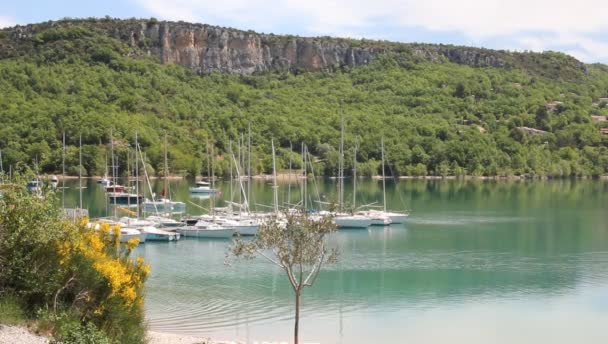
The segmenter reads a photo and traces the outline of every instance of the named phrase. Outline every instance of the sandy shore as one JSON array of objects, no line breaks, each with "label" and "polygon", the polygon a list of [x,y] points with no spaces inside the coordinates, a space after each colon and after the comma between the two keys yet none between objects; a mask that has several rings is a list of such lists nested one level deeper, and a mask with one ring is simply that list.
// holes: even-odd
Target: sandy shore
[{"label": "sandy shore", "polygon": [[44,337],[33,334],[26,328],[12,326],[0,325],[0,344],[44,344],[48,343],[48,339]]},{"label": "sandy shore", "polygon": [[149,344],[244,344],[243,342],[229,341],[213,341],[208,338],[187,336],[150,331],[148,332]]},{"label": "sandy shore", "polygon": [[[247,344],[241,341],[219,340],[212,340],[208,338],[158,332],[150,331],[148,333],[149,344]],[[49,339],[48,338],[34,334],[28,329],[24,327],[10,326],[0,324],[0,344],[49,344]],[[287,341],[262,341],[258,343],[273,344],[287,344]]]}]

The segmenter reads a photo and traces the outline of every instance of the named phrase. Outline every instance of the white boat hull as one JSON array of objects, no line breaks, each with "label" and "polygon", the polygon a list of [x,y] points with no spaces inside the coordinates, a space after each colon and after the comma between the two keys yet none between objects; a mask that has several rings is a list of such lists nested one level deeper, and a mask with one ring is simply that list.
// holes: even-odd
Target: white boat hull
[{"label": "white boat hull", "polygon": [[368,228],[372,223],[372,219],[368,218],[356,216],[347,216],[345,217],[336,217],[334,220],[338,228]]},{"label": "white boat hull", "polygon": [[132,233],[121,233],[120,240],[121,243],[125,243],[129,240],[135,238],[139,239],[139,243],[145,243],[147,236],[145,233],[138,233],[140,234]]},{"label": "white boat hull", "polygon": [[179,228],[175,231],[185,237],[209,238],[226,239],[230,238],[234,235],[234,231],[232,228],[218,229],[214,229],[196,228],[196,226],[190,226],[187,228]]},{"label": "white boat hull", "polygon": [[391,224],[393,222],[389,219],[391,218],[385,217],[387,218],[372,218],[372,224],[370,225],[377,226],[386,226]]},{"label": "white boat hull", "polygon": [[388,218],[389,217],[393,224],[398,224],[406,222],[409,216],[408,214],[392,213],[387,213]]},{"label": "white boat hull", "polygon": [[178,233],[172,233],[172,235],[165,234],[151,233],[146,233],[147,238],[145,239],[148,241],[176,241],[180,239],[182,234]]}]

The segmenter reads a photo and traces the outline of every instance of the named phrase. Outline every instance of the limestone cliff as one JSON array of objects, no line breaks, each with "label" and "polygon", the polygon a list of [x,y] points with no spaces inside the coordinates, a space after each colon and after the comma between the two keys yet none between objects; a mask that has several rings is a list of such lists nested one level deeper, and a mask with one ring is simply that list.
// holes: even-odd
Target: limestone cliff
[{"label": "limestone cliff", "polygon": [[[543,54],[522,53],[446,45],[416,44],[397,43],[382,41],[357,40],[323,37],[311,38],[265,34],[207,25],[181,22],[161,22],[154,20],[143,20],[88,19],[84,20],[66,20],[21,26],[0,30],[0,34],[9,37],[10,42],[4,45],[23,46],[38,33],[58,28],[82,27],[120,40],[127,43],[133,56],[150,56],[162,63],[183,65],[199,73],[219,72],[246,75],[270,71],[330,71],[342,68],[350,68],[368,64],[381,53],[392,52],[405,53],[418,60],[434,62],[448,61],[476,67],[512,68],[533,69],[539,66],[538,56]],[[559,64],[562,72],[564,65],[575,74],[586,72],[586,66],[572,57],[564,55],[558,58],[544,59],[544,63]],[[551,69],[543,65],[537,70],[540,75],[551,77]],[[10,56],[8,48],[3,54],[0,50],[0,58]]]}]

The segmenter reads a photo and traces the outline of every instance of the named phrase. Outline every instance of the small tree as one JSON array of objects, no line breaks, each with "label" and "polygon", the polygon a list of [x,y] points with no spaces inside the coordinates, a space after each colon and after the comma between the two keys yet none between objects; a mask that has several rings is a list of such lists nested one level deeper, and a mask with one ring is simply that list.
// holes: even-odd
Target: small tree
[{"label": "small tree", "polygon": [[337,229],[331,216],[319,217],[311,217],[301,214],[285,214],[284,218],[277,216],[260,226],[255,238],[250,241],[244,241],[239,238],[236,239],[230,250],[235,257],[253,258],[257,254],[283,269],[286,273],[295,294],[294,344],[298,344],[300,306],[302,289],[313,285],[317,279],[323,264],[336,262],[338,253],[336,248],[327,248],[326,243],[326,236]]}]

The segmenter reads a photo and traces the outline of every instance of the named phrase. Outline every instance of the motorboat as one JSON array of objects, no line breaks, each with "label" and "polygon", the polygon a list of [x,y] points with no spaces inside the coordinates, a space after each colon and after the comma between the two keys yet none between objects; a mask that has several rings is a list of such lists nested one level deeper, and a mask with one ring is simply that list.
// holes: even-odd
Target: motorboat
[{"label": "motorboat", "polygon": [[202,181],[197,181],[195,185],[197,185],[196,186],[189,189],[191,193],[195,193],[210,194],[217,192],[217,190],[211,188],[210,183]]},{"label": "motorboat", "polygon": [[147,234],[137,229],[129,227],[122,227],[121,225],[120,232],[120,241],[121,243],[125,243],[132,239],[136,238],[139,239],[139,243],[145,243],[145,242],[147,238]]},{"label": "motorboat", "polygon": [[139,229],[146,234],[146,241],[176,241],[180,239],[181,235],[180,233],[168,231],[151,226],[145,226]]},{"label": "motorboat", "polygon": [[135,194],[130,193],[118,192],[108,192],[107,196],[111,204],[115,204],[124,205],[130,204],[135,206],[143,201],[143,196]]}]

